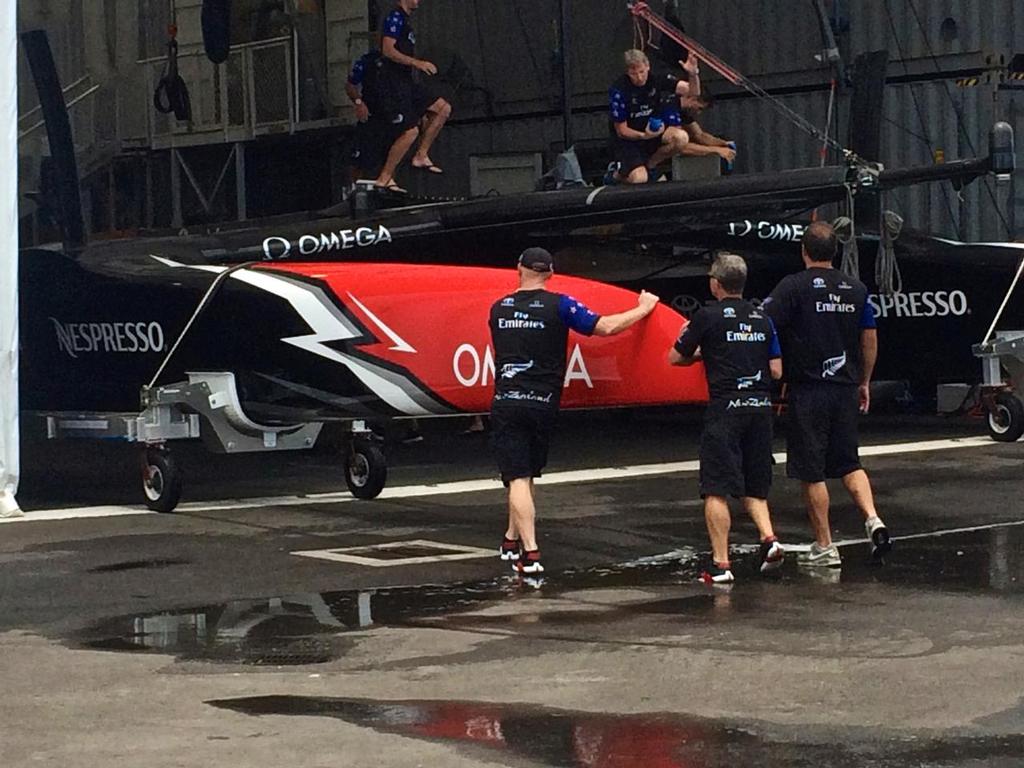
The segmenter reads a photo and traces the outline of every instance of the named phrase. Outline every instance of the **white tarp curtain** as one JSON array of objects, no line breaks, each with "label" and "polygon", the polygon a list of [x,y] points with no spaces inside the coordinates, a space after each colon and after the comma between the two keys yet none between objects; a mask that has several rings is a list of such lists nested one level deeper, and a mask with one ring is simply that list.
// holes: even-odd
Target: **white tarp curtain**
[{"label": "white tarp curtain", "polygon": [[16,1],[2,0],[0,4],[0,516],[17,512],[15,497],[19,476],[18,319],[18,248],[17,189],[18,185],[17,68]]}]

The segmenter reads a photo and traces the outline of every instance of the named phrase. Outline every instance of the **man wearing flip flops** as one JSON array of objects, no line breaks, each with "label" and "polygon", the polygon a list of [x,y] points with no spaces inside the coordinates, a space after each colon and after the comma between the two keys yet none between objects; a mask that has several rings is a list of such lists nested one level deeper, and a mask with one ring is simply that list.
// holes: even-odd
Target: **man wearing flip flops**
[{"label": "man wearing flip flops", "polygon": [[420,0],[400,0],[383,21],[381,50],[384,60],[382,92],[393,125],[403,129],[390,149],[380,174],[375,181],[376,186],[392,191],[403,192],[393,178],[397,168],[418,137],[420,141],[411,161],[412,167],[439,175],[444,171],[431,160],[429,152],[451,113],[451,105],[431,83],[421,79],[436,77],[438,70],[435,63],[415,57],[416,36],[411,24],[411,15],[420,6]]}]

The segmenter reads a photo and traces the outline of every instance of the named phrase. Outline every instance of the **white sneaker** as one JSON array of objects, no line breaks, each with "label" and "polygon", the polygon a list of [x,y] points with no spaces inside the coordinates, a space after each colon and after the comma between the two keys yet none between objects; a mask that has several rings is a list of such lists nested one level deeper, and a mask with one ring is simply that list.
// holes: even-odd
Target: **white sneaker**
[{"label": "white sneaker", "polygon": [[802,564],[813,567],[837,567],[841,566],[841,558],[837,548],[834,544],[824,547],[820,547],[815,541],[803,559]]},{"label": "white sneaker", "polygon": [[868,537],[871,541],[871,555],[873,559],[880,559],[892,550],[892,542],[886,526],[877,515],[868,519],[865,523],[865,530]]},{"label": "white sneaker", "polygon": [[18,505],[13,496],[4,491],[0,490],[0,519],[11,519],[24,517],[24,514]]}]

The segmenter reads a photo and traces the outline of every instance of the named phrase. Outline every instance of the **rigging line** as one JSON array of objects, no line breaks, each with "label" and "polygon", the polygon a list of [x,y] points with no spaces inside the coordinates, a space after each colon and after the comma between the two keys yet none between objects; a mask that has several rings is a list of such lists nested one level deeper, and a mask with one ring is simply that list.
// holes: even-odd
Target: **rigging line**
[{"label": "rigging line", "polygon": [[[914,107],[923,131],[928,148],[934,162],[935,149],[928,132],[928,126],[913,83],[908,83],[907,87],[909,88]],[[905,73],[909,76],[909,70],[902,44],[897,31],[889,0],[884,0],[884,6],[890,30],[898,51]],[[945,184],[940,184],[941,195],[951,221],[954,225],[959,240],[963,239],[961,224],[954,212],[948,189]]]},{"label": "rigging line", "polygon": [[649,26],[659,29],[662,33],[688,49],[711,69],[719,74],[732,84],[743,88],[759,98],[765,99],[777,111],[797,126],[817,139],[824,142],[840,153],[843,157],[862,165],[866,163],[829,136],[822,134],[821,130],[807,119],[787,106],[756,83],[740,73],[694,39],[670,25],[667,21],[651,10],[644,1],[632,0],[628,3],[632,13],[648,22]]},{"label": "rigging line", "polygon": [[[971,138],[966,129],[963,111],[953,97],[948,80],[942,79],[942,83],[946,94],[957,116],[957,125],[959,133],[964,137],[973,156],[977,157],[977,151]],[[914,0],[907,0],[923,38],[930,57],[938,74],[942,74],[938,58],[932,47],[924,24]],[[986,178],[981,181],[1005,230],[1008,238],[1012,235],[1012,230],[1004,214],[992,189],[990,180]]]},{"label": "rigging line", "polygon": [[915,138],[923,143],[927,146],[930,146],[930,139],[926,136],[916,132],[899,122],[883,114],[882,117],[883,120],[899,130]]},{"label": "rigging line", "polygon": [[[513,0],[511,5],[513,13],[518,25],[524,40],[526,49],[529,56],[536,80],[539,86],[544,87],[544,81],[538,61],[530,43],[531,37],[522,16],[522,12],[519,6],[519,0]],[[474,2],[474,9],[477,10],[476,4]]]}]

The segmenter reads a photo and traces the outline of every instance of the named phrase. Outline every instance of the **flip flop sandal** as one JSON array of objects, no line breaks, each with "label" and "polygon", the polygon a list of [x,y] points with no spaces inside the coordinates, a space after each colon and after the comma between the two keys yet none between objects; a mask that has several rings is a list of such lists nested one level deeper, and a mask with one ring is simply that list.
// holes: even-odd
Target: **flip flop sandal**
[{"label": "flip flop sandal", "polygon": [[414,165],[411,167],[421,170],[429,172],[435,174],[442,174],[444,173],[443,169],[433,164],[427,165]]}]

